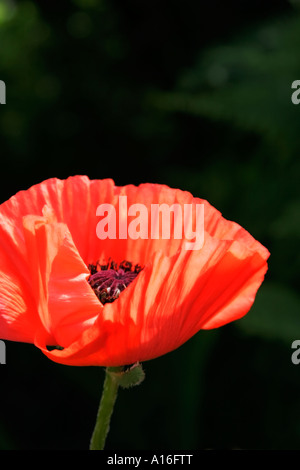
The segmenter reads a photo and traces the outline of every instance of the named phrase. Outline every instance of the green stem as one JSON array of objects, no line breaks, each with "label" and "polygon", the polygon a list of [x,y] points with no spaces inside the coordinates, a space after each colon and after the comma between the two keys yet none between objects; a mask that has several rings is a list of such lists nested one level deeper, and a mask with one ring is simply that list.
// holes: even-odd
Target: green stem
[{"label": "green stem", "polygon": [[107,367],[102,396],[99,407],[95,426],[90,444],[90,450],[103,450],[105,445],[106,438],[109,431],[111,418],[119,387],[127,389],[140,384],[144,380],[145,376],[143,369],[140,363],[137,362],[129,368],[124,370],[124,367]]},{"label": "green stem", "polygon": [[117,368],[106,368],[106,374],[103,389],[103,391],[98,411],[97,416],[95,427],[93,433],[90,444],[90,450],[103,450],[105,445],[106,438],[109,431],[111,417],[113,412],[114,405],[116,400],[119,386],[119,381],[117,377],[114,373],[110,373],[110,371],[115,372]]}]

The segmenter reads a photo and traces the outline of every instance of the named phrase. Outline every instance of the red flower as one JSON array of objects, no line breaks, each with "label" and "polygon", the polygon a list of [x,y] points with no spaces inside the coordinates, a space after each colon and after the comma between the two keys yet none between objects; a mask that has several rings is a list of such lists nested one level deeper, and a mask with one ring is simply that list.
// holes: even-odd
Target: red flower
[{"label": "red flower", "polygon": [[[156,184],[129,185],[117,188],[112,180],[90,180],[85,176],[75,176],[66,180],[50,179],[17,194],[0,206],[0,335],[1,339],[34,343],[52,360],[64,364],[82,366],[88,365],[119,366],[155,358],[179,347],[201,329],[216,328],[241,317],[249,311],[266,272],[269,252],[247,232],[237,224],[226,220],[207,202],[193,197],[190,193]],[[101,240],[95,235],[99,219],[96,215],[97,207],[105,202],[117,208],[118,196],[127,196],[128,206],[139,202],[150,208],[151,204],[197,204],[204,204],[204,243],[202,249],[186,250],[185,239],[120,238]]]}]

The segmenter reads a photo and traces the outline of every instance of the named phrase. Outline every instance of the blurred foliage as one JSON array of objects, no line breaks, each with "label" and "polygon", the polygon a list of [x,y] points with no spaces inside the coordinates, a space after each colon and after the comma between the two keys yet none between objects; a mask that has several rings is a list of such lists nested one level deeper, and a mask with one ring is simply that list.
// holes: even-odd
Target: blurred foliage
[{"label": "blurred foliage", "polygon": [[297,51],[300,45],[299,29],[300,25],[300,17],[296,15],[273,20],[234,37],[229,43],[218,45],[204,51],[191,69],[184,72],[178,79],[174,92],[156,95],[157,104],[165,109],[203,116],[216,120],[226,121],[239,128],[255,132],[268,142],[274,143],[280,152],[281,158],[287,158],[292,156],[294,151],[299,149],[298,134],[298,108],[291,105],[291,85],[295,77],[299,77],[300,67]]},{"label": "blurred foliage", "polygon": [[251,314],[244,317],[237,323],[238,327],[242,328],[246,333],[261,336],[262,338],[277,339],[284,341],[289,347],[291,339],[296,332],[300,331],[300,298],[295,291],[280,284],[266,282],[263,289],[258,292],[254,306],[252,307]]},{"label": "blurred foliage", "polygon": [[[146,5],[135,0],[18,1],[0,0],[0,77],[7,85],[7,104],[0,107],[1,202],[17,192],[49,177],[64,178],[73,174],[86,174],[91,178],[112,177],[118,185],[151,181],[181,188],[208,200],[228,218],[237,221],[271,250],[269,270],[252,309],[245,318],[215,331],[202,331],[177,351],[145,364],[146,380],[130,392],[122,391],[118,399],[108,440],[108,448],[131,449],[267,448],[272,449],[300,448],[299,368],[291,363],[291,342],[300,338],[299,273],[300,196],[299,191],[300,159],[300,107],[291,104],[292,82],[300,78],[300,23],[299,2],[279,0],[267,1],[161,2],[157,0]],[[1,367],[0,449],[86,449],[92,432],[104,375],[96,368],[71,368],[52,363],[32,346],[7,342],[7,365]]]}]

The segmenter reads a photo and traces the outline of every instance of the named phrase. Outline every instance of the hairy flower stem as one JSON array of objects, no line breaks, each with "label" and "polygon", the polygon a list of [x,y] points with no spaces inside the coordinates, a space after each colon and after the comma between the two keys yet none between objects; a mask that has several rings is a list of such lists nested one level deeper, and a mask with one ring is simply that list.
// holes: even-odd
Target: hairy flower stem
[{"label": "hairy flower stem", "polygon": [[114,374],[110,373],[110,368],[107,368],[105,378],[102,395],[97,415],[95,427],[93,433],[90,444],[90,450],[103,450],[105,445],[106,438],[109,431],[110,426],[110,422],[113,411],[114,406],[117,396],[119,386],[119,382],[118,377]]},{"label": "hairy flower stem", "polygon": [[90,450],[103,450],[110,427],[110,422],[118,391],[119,385],[123,388],[128,388],[140,384],[143,380],[145,375],[141,365],[137,363],[125,371],[122,367],[110,367],[106,368],[106,372],[102,395],[97,415],[96,422],[90,444]]}]

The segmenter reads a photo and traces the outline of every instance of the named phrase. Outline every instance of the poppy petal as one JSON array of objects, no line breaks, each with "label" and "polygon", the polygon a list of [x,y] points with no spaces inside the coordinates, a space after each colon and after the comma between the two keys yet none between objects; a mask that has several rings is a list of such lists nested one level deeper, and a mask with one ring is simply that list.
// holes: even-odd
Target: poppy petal
[{"label": "poppy petal", "polygon": [[[17,273],[13,274],[10,266],[8,271],[11,274],[7,275],[3,270],[0,274],[0,324],[1,338],[7,340],[33,343],[36,330],[41,327],[34,300],[28,293],[28,287],[23,279]],[[5,261],[1,253],[0,258],[1,267],[5,270]]]},{"label": "poppy petal", "polygon": [[262,281],[267,267],[261,255],[240,245],[235,241],[219,241],[207,235],[204,248],[199,251],[182,251],[171,257],[166,257],[162,252],[157,252],[152,263],[146,266],[131,285],[121,294],[117,302],[105,305],[95,324],[84,332],[79,340],[63,351],[44,352],[54,361],[72,365],[103,365],[114,366],[149,360],[176,349],[202,328],[218,327],[242,316],[250,309],[257,290]]},{"label": "poppy petal", "polygon": [[[182,245],[185,240],[183,231],[183,239],[175,239],[171,237],[167,239],[153,239],[150,232],[151,218],[151,206],[164,204],[170,206],[177,203],[182,209],[187,204],[203,204],[205,221],[204,230],[216,238],[220,239],[237,240],[258,251],[267,259],[269,255],[268,251],[245,230],[235,223],[224,219],[220,212],[203,199],[195,198],[188,192],[162,185],[147,183],[138,186],[130,185],[118,188],[111,179],[101,180],[100,185],[98,180],[90,180],[85,176],[74,176],[62,181],[55,178],[50,179],[33,186],[27,191],[21,191],[1,206],[2,217],[11,221],[14,226],[18,227],[17,221],[27,214],[42,215],[42,208],[46,205],[52,209],[58,221],[67,225],[80,255],[86,264],[94,263],[99,259],[106,263],[113,253],[116,262],[120,262],[125,259],[144,265],[151,260],[154,253],[160,250],[165,252],[167,256],[172,256]],[[132,240],[128,235],[123,239],[108,239],[100,240],[96,235],[97,224],[100,218],[96,215],[97,208],[103,204],[110,204],[116,208],[117,231],[119,227],[119,220],[125,217],[119,206],[119,197],[127,197],[126,209],[137,203],[142,203],[148,210],[148,238]],[[171,234],[175,233],[173,219],[170,219]],[[126,217],[126,229],[134,217]],[[195,227],[195,210],[191,213]],[[151,237],[151,243],[148,242]]]},{"label": "poppy petal", "polygon": [[87,282],[89,271],[83,262],[74,244],[69,231],[66,225],[55,221],[55,215],[49,210],[44,210],[45,217],[29,216],[24,217],[24,233],[28,254],[31,261],[31,271],[32,287],[37,301],[39,314],[44,327],[48,334],[47,341],[51,338],[54,345],[58,345],[64,347],[74,340],[88,323],[93,322],[93,318],[101,311],[101,305]]},{"label": "poppy petal", "polygon": [[[86,176],[75,176],[63,181],[54,178],[19,193],[0,207],[0,235],[3,242],[0,252],[2,287],[0,285],[0,326],[8,339],[33,341],[53,361],[71,365],[91,365],[116,366],[152,359],[179,347],[199,330],[219,327],[246,314],[250,308],[267,269],[268,250],[236,223],[227,220],[205,200],[194,198],[190,193],[161,185],[149,184],[116,187],[112,180],[90,181]],[[169,208],[176,204],[180,211],[188,205],[195,209],[198,203],[204,206],[204,243],[200,250],[186,250],[186,233],[181,237],[151,238],[152,206],[163,204]],[[110,257],[119,262],[125,259],[145,267],[115,302],[102,305],[87,282],[89,275],[88,265],[99,260],[107,262]],[[98,208],[102,204],[111,204],[115,210],[117,229],[123,231],[123,236],[101,239],[97,236]],[[148,232],[142,237],[130,237],[126,232],[142,204],[145,209],[144,221]],[[196,211],[191,211],[187,219],[197,226]],[[47,350],[48,345],[63,346],[63,350]],[[122,196],[126,196],[126,208],[119,205]],[[170,230],[174,233],[175,219],[170,219]],[[125,209],[133,206],[137,210],[130,214]]]},{"label": "poppy petal", "polygon": [[41,324],[38,313],[36,303],[31,291],[30,278],[30,274],[27,261],[27,254],[24,245],[20,242],[23,240],[22,230],[9,221],[2,217],[0,212],[0,235],[1,239],[0,254],[0,330],[2,339],[26,342],[33,342],[37,328],[41,328]]}]

